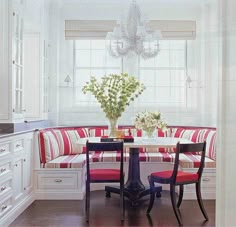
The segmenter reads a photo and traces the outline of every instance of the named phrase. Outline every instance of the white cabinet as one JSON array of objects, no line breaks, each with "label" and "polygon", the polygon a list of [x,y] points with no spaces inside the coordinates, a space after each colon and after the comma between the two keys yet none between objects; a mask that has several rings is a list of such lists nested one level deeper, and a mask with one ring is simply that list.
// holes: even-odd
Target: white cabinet
[{"label": "white cabinet", "polygon": [[22,198],[23,194],[23,167],[22,160],[21,158],[15,161],[14,160],[13,169],[13,191],[14,201],[17,202]]},{"label": "white cabinet", "polygon": [[32,138],[28,138],[24,140],[24,146],[23,163],[23,187],[24,193],[28,193],[32,191],[33,189],[33,178],[32,180],[33,174],[33,157],[32,148],[33,144],[32,142]]},{"label": "white cabinet", "polygon": [[[33,194],[33,138],[33,132],[20,134],[9,136],[4,138],[0,138],[0,226],[2,226],[4,222],[4,218],[10,216],[12,217],[20,213],[15,211],[19,209],[25,210],[24,206],[28,206],[34,199]],[[13,213],[10,215],[5,215],[10,213],[11,212]]]},{"label": "white cabinet", "polygon": [[21,198],[27,194],[28,194],[33,191],[32,177],[33,169],[32,171],[33,153],[32,147],[33,149],[33,138],[32,134],[25,134],[24,136],[14,137],[11,143],[12,143],[13,149],[13,185],[14,199],[16,203],[21,200]]},{"label": "white cabinet", "polygon": [[24,4],[23,0],[1,0],[0,3],[0,44],[0,69],[0,96],[3,97],[0,102],[1,109],[0,110],[0,122],[8,123],[11,122],[22,122],[24,119],[24,96],[23,79],[24,75],[23,64],[23,43],[24,23],[24,19],[23,15]]},{"label": "white cabinet", "polygon": [[0,99],[0,123],[16,123],[33,120],[40,120],[47,119],[48,111],[48,63],[48,43],[49,37],[48,33],[49,9],[49,1],[45,0],[40,1],[34,0],[1,0],[0,3],[0,97],[5,97]]},{"label": "white cabinet", "polygon": [[12,65],[11,70],[13,86],[13,93],[12,98],[13,110],[12,108],[13,114],[13,119],[23,119],[23,114],[25,110],[24,107],[23,100],[24,102],[23,91],[23,84],[24,86],[23,79],[24,74],[23,67],[23,31],[24,27],[23,11],[21,8],[21,4],[17,4],[17,7],[13,2],[12,11],[12,15],[10,14],[11,19],[12,17],[12,29],[11,33],[12,39],[12,50],[11,59]]}]

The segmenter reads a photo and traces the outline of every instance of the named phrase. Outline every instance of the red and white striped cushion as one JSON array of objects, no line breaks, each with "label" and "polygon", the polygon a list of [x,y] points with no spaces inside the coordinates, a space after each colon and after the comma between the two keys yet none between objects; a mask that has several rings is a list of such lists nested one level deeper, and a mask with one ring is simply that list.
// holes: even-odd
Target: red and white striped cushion
[{"label": "red and white striped cushion", "polygon": [[85,166],[85,161],[86,159],[85,154],[79,154],[75,155],[70,155],[60,156],[44,164],[42,162],[41,167],[46,168],[83,168],[84,164]]},{"label": "red and white striped cushion", "polygon": [[216,130],[212,129],[194,129],[176,128],[172,128],[172,137],[183,138],[190,140],[194,142],[201,142],[206,141],[206,157],[207,157],[211,159],[216,160],[216,149],[215,145],[216,143]]},{"label": "red and white striped cushion", "polygon": [[82,150],[77,143],[78,139],[81,138],[89,136],[84,128],[65,128],[61,129],[57,128],[59,129],[52,129],[40,130],[39,135],[40,146],[40,150],[41,162],[44,163],[48,162],[53,159],[57,158],[59,156],[74,154],[85,153],[86,149],[84,146]]},{"label": "red and white striped cushion", "polygon": [[[81,168],[85,162],[85,158],[83,154],[79,155],[72,155],[75,154],[85,153],[86,148],[80,149],[77,143],[79,138],[91,136],[106,136],[108,131],[106,127],[78,128],[59,128],[39,130],[40,154],[42,166],[46,168]],[[206,151],[205,167],[210,168],[215,168],[216,148],[215,150],[216,131],[213,129],[199,129],[173,128],[166,131],[168,132],[162,133],[160,129],[157,132],[158,136],[169,136],[185,138],[195,142],[201,142],[206,140],[207,144]],[[159,149],[140,148],[139,153],[141,162],[174,162],[175,153],[171,153],[174,149],[159,148]],[[93,162],[117,162],[120,158],[120,152],[92,152],[91,158]],[[200,161],[200,156],[196,154],[180,154],[180,165],[184,168],[196,168]],[[134,128],[127,127],[119,128],[123,130],[129,135],[131,131],[133,136],[142,136],[142,130],[138,130]],[[124,161],[129,161],[129,150],[127,149],[124,154]]]},{"label": "red and white striped cushion", "polygon": [[[139,129],[134,128],[136,127],[128,126],[119,126],[119,130],[122,130],[124,132],[125,136],[130,136],[130,135],[134,137],[142,137],[143,134],[143,130]],[[157,137],[170,137],[171,135],[171,129],[169,128],[164,132],[163,133],[161,129],[156,129],[156,133]]]},{"label": "red and white striped cushion", "polygon": [[108,136],[108,129],[107,127],[103,127],[97,126],[99,127],[88,127],[88,131],[89,137],[97,137]]},{"label": "red and white striped cushion", "polygon": [[206,129],[205,130],[201,130],[201,135],[199,139],[199,142],[206,140],[206,157],[208,157],[214,160],[216,160],[216,130]]},{"label": "red and white striped cushion", "polygon": [[42,164],[43,163],[49,162],[51,160],[56,158],[61,155],[59,144],[56,136],[53,130],[41,130],[39,134],[40,156]]},{"label": "red and white striped cushion", "polygon": [[[83,168],[86,159],[85,154],[79,154],[77,155],[70,155],[60,156],[42,165],[43,168]],[[146,152],[141,152],[139,158],[140,162],[168,162],[173,163],[175,159],[175,153],[159,152],[148,153]],[[90,162],[107,162],[105,163],[119,162],[120,158],[120,152],[108,152],[92,152],[90,155]],[[200,156],[192,154],[180,154],[180,166],[183,168],[197,168],[200,163]],[[217,162],[207,157],[205,159],[205,168],[215,168]],[[124,162],[129,162],[129,153],[124,153]]]}]

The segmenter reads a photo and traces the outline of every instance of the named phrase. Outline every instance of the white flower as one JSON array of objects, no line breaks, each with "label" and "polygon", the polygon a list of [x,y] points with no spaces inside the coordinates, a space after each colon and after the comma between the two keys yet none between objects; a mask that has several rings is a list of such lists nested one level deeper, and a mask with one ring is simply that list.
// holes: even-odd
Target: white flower
[{"label": "white flower", "polygon": [[137,113],[134,124],[136,129],[143,129],[144,131],[151,132],[155,130],[156,128],[160,128],[162,131],[166,131],[167,130],[167,126],[166,122],[162,119],[161,118],[161,114],[159,111],[151,112],[146,111],[144,112]]}]

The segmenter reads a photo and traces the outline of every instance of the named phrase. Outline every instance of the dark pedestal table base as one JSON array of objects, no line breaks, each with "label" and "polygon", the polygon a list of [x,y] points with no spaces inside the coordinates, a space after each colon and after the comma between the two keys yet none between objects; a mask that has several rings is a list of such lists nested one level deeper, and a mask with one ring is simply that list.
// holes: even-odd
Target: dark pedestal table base
[{"label": "dark pedestal table base", "polygon": [[[130,201],[132,206],[133,206],[137,205],[139,200],[143,197],[150,194],[150,188],[144,186],[140,179],[140,175],[139,154],[139,149],[137,148],[130,148],[129,168],[128,173],[128,179],[124,187],[124,196]],[[119,187],[111,186],[105,186],[106,196],[110,198],[110,193],[113,193],[120,194],[120,189]],[[156,196],[159,197],[161,196],[162,187],[160,186],[156,186],[155,189]]]}]

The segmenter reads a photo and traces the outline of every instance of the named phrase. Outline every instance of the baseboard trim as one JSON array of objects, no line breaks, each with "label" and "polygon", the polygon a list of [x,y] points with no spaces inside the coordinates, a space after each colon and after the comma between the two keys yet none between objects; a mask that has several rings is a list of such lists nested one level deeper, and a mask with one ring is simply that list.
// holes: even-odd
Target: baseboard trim
[{"label": "baseboard trim", "polygon": [[55,190],[56,191],[49,191],[43,190],[45,191],[36,191],[35,194],[35,200],[83,200],[85,193],[81,192],[68,192],[70,191],[63,192],[61,191],[59,192]]}]

